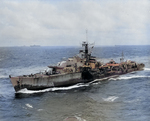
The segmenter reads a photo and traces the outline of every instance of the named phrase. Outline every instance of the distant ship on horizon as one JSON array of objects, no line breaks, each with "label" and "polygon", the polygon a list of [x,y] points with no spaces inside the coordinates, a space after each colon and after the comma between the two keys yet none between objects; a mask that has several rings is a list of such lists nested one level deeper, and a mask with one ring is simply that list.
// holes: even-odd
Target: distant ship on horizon
[{"label": "distant ship on horizon", "polygon": [[40,47],[40,45],[30,45],[30,47]]}]

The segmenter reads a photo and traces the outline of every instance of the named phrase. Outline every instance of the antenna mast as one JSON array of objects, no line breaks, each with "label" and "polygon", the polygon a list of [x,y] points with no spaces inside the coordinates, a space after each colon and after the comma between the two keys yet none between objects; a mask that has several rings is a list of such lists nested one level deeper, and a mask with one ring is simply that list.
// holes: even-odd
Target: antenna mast
[{"label": "antenna mast", "polygon": [[88,30],[86,28],[86,41],[88,44],[88,38],[87,33],[88,35]]},{"label": "antenna mast", "polygon": [[84,53],[85,55],[84,56],[86,60],[86,64],[87,64],[89,60],[88,47],[88,43],[87,32],[87,28],[86,31],[86,41],[83,41],[82,46],[86,47],[85,48]]}]

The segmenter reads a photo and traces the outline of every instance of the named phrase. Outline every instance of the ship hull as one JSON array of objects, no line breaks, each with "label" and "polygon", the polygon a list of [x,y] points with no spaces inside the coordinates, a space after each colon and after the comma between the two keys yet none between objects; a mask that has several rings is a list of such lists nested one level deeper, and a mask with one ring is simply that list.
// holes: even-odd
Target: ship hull
[{"label": "ship hull", "polygon": [[17,92],[22,89],[27,88],[29,90],[40,90],[53,87],[61,87],[70,86],[79,83],[87,83],[92,81],[96,79],[98,79],[98,81],[101,81],[106,80],[110,78],[115,78],[119,76],[120,75],[128,73],[135,71],[143,70],[144,66],[142,66],[139,68],[128,69],[128,71],[124,72],[119,71],[117,72],[101,74],[97,73],[97,72],[93,74],[91,71],[84,71],[81,73],[82,72],[68,73],[61,74],[49,75],[42,75],[38,74],[28,77],[25,76],[11,77],[11,81],[16,92]]},{"label": "ship hull", "polygon": [[12,83],[14,88],[16,92],[22,89],[26,88],[30,90],[40,90],[52,87],[54,87],[67,86],[82,82],[85,82],[85,80],[82,80],[81,75],[81,73],[65,73],[67,74],[63,74],[49,75],[40,75],[36,74],[36,77],[34,76],[27,77],[25,76],[11,77],[11,83]]}]

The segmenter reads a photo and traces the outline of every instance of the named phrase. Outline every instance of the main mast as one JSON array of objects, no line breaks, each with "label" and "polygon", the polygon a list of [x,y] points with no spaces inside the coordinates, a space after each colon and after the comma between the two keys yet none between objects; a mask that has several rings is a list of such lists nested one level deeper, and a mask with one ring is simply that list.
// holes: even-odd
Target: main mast
[{"label": "main mast", "polygon": [[84,54],[86,61],[85,65],[86,64],[87,64],[89,60],[88,47],[88,42],[87,33],[87,29],[86,31],[86,41],[83,41],[82,46],[86,48],[85,49],[84,53],[85,55]]}]

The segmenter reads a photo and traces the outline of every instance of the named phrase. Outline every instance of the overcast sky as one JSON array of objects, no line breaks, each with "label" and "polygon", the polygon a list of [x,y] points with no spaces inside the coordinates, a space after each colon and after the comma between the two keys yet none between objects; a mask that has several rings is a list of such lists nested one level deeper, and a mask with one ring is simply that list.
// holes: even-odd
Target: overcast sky
[{"label": "overcast sky", "polygon": [[86,29],[88,29],[88,42],[95,42],[95,45],[150,45],[150,0],[73,0],[12,0],[0,0],[0,46],[21,46],[25,45],[27,46],[31,45],[52,46],[72,46],[76,45],[79,46],[82,41],[86,40]]}]

